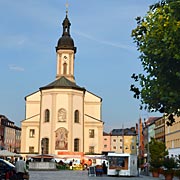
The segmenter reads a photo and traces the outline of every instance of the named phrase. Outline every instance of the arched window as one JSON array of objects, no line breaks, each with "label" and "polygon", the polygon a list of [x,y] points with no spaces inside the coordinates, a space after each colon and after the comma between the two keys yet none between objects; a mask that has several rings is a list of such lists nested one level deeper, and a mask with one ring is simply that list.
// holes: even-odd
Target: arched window
[{"label": "arched window", "polygon": [[49,109],[46,109],[45,112],[45,117],[44,121],[47,122],[49,122],[50,118],[50,113]]},{"label": "arched window", "polygon": [[65,74],[66,76],[67,72],[67,64],[66,61],[63,65],[63,74]]},{"label": "arched window", "polygon": [[75,123],[79,123],[79,111],[77,110],[75,110],[74,115],[74,121]]},{"label": "arched window", "polygon": [[74,140],[74,152],[79,152],[79,139],[77,138],[75,139]]},{"label": "arched window", "polygon": [[66,114],[67,114],[65,109],[63,108],[62,108],[58,110],[58,122],[66,122]]}]

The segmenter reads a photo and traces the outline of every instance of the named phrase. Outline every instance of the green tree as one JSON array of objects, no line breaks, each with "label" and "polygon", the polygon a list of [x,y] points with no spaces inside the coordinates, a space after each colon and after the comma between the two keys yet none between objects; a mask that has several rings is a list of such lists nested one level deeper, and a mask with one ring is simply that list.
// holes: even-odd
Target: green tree
[{"label": "green tree", "polygon": [[168,117],[169,121],[166,123],[171,126],[174,121],[174,115],[180,116],[180,12],[180,0],[165,0],[167,1],[162,1],[151,6],[150,6],[149,10],[145,16],[136,18],[137,23],[137,27],[132,31],[132,35],[133,39],[137,46],[137,48],[140,53],[139,59],[140,58],[143,69],[143,73],[136,74],[134,73],[132,77],[138,85],[133,83],[130,90],[134,92],[134,98],[140,99],[141,104],[139,108],[151,111],[152,113],[153,111],[163,113]]},{"label": "green tree", "polygon": [[157,168],[157,169],[161,167],[163,165],[163,161],[165,156],[168,155],[168,151],[166,151],[166,148],[165,143],[164,143],[160,141],[158,141],[153,138],[152,138],[149,144],[150,160],[150,164],[152,168]]}]

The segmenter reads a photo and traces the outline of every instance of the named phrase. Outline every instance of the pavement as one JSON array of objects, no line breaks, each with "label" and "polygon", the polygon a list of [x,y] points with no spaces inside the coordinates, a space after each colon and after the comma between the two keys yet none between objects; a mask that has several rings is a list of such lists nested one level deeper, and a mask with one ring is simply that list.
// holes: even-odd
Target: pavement
[{"label": "pavement", "polygon": [[[88,172],[87,170],[83,171],[64,170],[61,170],[57,171],[29,171],[30,177],[30,179],[28,180],[73,180],[71,179],[76,180],[118,180],[116,179],[123,180],[144,180],[142,179],[149,180],[162,180],[166,179],[162,175],[158,178],[154,178],[151,176],[147,176],[141,175],[138,177],[118,177],[106,176],[106,175],[95,177],[91,176],[88,176]],[[175,180],[179,180],[176,178],[172,179]]]}]

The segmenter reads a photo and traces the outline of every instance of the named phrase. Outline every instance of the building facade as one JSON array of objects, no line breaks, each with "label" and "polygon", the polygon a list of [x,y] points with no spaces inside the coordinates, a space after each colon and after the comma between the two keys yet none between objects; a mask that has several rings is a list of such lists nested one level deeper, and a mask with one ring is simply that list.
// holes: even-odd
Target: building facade
[{"label": "building facade", "polygon": [[144,162],[149,162],[150,159],[149,154],[149,144],[152,138],[154,138],[160,141],[164,136],[162,132],[161,134],[161,130],[162,130],[164,126],[163,126],[164,124],[163,117],[150,117],[146,119],[143,126],[143,133],[142,133],[144,137],[143,139],[144,147]]},{"label": "building facade", "polygon": [[102,152],[106,154],[111,151],[111,137],[110,133],[103,132],[103,147]]},{"label": "building facade", "polygon": [[0,115],[0,150],[4,150],[5,149],[11,152],[16,152],[16,153],[20,152],[21,135],[21,128],[15,126],[14,122],[10,121],[6,116],[2,115]]},{"label": "building facade", "polygon": [[63,32],[57,43],[56,52],[57,61],[56,68],[56,79],[46,86],[38,88],[39,90],[25,97],[26,105],[26,111],[25,118],[21,124],[22,130],[21,153],[39,153],[52,154],[59,156],[66,154],[79,153],[101,153],[103,145],[103,123],[101,115],[102,98],[77,85],[75,81],[74,70],[74,65],[76,48],[70,34],[70,22],[66,11],[66,16],[62,24],[63,28]]},{"label": "building facade", "polygon": [[[180,117],[175,117],[175,122],[171,125],[173,126],[167,126],[167,125],[165,122],[165,136],[166,148],[168,149],[169,155],[175,155],[173,156],[180,155]],[[166,120],[164,121],[166,122]]]},{"label": "building facade", "polygon": [[155,132],[155,139],[157,140],[165,143],[165,118],[163,117],[161,117],[156,120],[155,121],[155,130],[154,128]]},{"label": "building facade", "polygon": [[130,128],[114,129],[110,132],[110,150],[111,152],[122,153],[137,154],[136,143],[137,140],[136,131],[134,127]]}]

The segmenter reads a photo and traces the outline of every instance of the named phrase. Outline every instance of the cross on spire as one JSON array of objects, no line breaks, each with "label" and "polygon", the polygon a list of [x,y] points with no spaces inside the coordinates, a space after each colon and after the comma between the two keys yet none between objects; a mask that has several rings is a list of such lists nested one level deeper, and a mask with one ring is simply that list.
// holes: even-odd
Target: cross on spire
[{"label": "cross on spire", "polygon": [[66,0],[66,15],[68,15],[68,6],[69,8],[68,0]]}]

